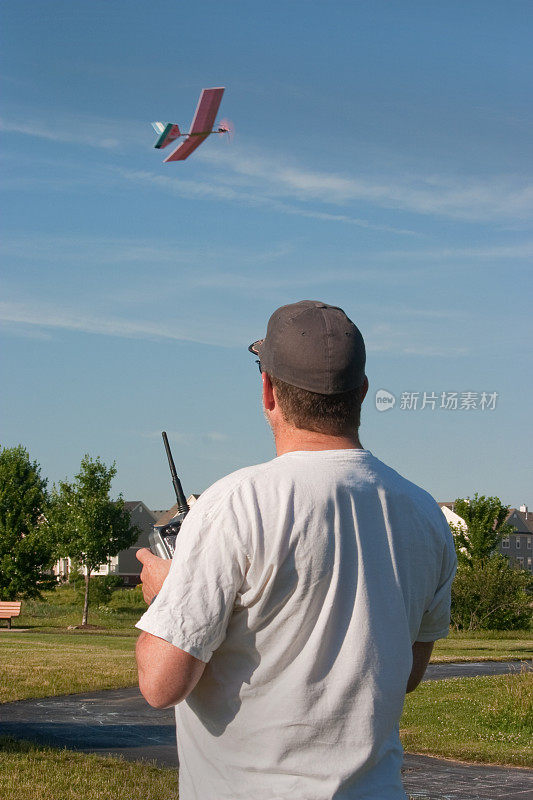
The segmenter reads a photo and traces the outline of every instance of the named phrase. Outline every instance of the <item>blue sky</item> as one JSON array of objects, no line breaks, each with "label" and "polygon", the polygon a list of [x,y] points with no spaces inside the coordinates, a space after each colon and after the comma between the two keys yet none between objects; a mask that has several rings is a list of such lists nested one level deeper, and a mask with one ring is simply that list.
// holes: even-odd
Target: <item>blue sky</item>
[{"label": "blue sky", "polygon": [[[442,500],[479,493],[499,495],[509,505],[533,504],[530,448],[532,372],[531,367],[532,166],[531,47],[533,8],[530,2],[352,2],[205,2],[194,7],[176,2],[26,0],[1,3],[0,199],[2,242],[0,317],[2,392],[0,443],[24,444],[51,482],[75,475],[84,452],[117,463],[115,490],[155,508],[168,508],[174,500],[159,431],[167,429],[185,492],[199,491],[231,470],[273,457],[273,441],[261,414],[259,373],[245,347],[264,333],[269,315],[279,304],[315,298],[342,306],[367,339],[370,391],[364,406],[361,439],[366,448]],[[155,151],[151,120],[174,121],[187,130],[202,87],[226,86],[220,115],[235,122],[233,143],[212,136],[185,162],[162,164],[166,151]],[[376,410],[375,391],[391,391],[397,404],[386,412]],[[441,393],[458,392],[458,409],[440,409]],[[482,392],[498,394],[494,410],[478,408]],[[463,392],[477,393],[477,409],[460,408]],[[402,393],[419,393],[417,409],[402,408]],[[424,392],[437,394],[436,408],[421,408]]]}]

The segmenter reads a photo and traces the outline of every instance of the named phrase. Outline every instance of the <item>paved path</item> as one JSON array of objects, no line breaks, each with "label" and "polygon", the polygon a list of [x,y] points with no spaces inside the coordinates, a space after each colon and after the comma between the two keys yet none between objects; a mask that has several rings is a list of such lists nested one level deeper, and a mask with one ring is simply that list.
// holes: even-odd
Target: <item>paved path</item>
[{"label": "paved path", "polygon": [[[176,768],[177,763],[173,710],[154,710],[144,700],[136,688],[124,689],[24,701],[0,705],[0,735],[11,735],[57,746],[102,754],[121,755],[130,760],[154,760],[159,764]],[[533,770],[464,764],[430,757],[405,754],[403,777],[406,792],[418,800],[533,800]],[[451,677],[503,674],[519,668],[519,662],[477,662],[479,663],[430,665],[424,679],[433,680]]]}]

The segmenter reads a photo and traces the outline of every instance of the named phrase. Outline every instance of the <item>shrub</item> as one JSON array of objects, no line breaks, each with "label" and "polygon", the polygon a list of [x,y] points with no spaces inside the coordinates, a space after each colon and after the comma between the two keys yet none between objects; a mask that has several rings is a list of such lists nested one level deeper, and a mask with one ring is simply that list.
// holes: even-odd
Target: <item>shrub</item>
[{"label": "shrub", "polygon": [[80,570],[73,566],[70,570],[68,577],[68,584],[74,588],[74,589],[78,589],[80,586],[84,586],[84,577]]},{"label": "shrub", "polygon": [[527,591],[531,589],[531,576],[525,571],[511,568],[506,558],[497,553],[488,558],[475,561],[470,564],[460,564],[452,587],[451,621],[453,626],[459,630],[491,629],[496,630],[516,630],[529,627],[531,620],[531,599]]},{"label": "shrub", "polygon": [[124,582],[123,578],[118,575],[112,575],[108,575],[104,577],[104,581],[106,586],[113,592],[120,589],[124,588]]},{"label": "shrub", "polygon": [[143,597],[141,584],[132,588],[125,588],[115,591],[109,605],[115,608],[120,608],[143,607],[146,605]]},{"label": "shrub", "polygon": [[[118,576],[112,574],[107,576],[95,576],[91,577],[89,588],[89,600],[90,604],[99,605],[106,605],[110,600],[114,591],[119,587],[123,586],[123,580]],[[85,581],[76,581],[76,592],[78,601],[83,602],[85,591]]]}]

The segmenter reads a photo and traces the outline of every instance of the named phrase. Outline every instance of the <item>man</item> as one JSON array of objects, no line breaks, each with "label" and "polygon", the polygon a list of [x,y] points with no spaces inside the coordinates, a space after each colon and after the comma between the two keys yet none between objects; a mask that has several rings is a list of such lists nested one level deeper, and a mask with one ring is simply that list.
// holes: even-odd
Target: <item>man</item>
[{"label": "man", "polygon": [[450,529],[433,498],[363,449],[358,436],[360,407],[368,388],[363,337],[341,309],[310,300],[278,308],[269,320],[266,337],[249,346],[261,363],[263,409],[274,435],[277,457],[267,463],[242,469],[220,480],[203,493],[184,521],[168,576],[168,564],[145,550],[140,552],[145,599],[154,600],[137,625],[143,630],[137,648],[140,688],[147,701],[158,708],[175,705],[180,771],[180,800],[363,800],[399,800],[406,797],[400,779],[402,752],[397,729],[406,691],[414,690],[424,674],[434,641],[448,633],[450,588],[455,569],[455,554]]}]

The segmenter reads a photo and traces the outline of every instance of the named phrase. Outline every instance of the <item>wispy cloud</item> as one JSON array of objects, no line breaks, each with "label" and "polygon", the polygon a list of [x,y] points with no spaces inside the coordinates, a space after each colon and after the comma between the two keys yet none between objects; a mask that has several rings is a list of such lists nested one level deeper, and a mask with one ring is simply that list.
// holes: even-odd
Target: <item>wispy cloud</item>
[{"label": "wispy cloud", "polygon": [[[113,164],[100,164],[103,175],[120,175],[121,179],[152,186],[183,198],[209,198],[251,206],[268,207],[274,211],[329,222],[336,222],[399,235],[421,235],[408,227],[388,224],[361,216],[358,212],[362,203],[370,208],[483,223],[516,224],[529,220],[533,211],[533,184],[526,174],[475,176],[447,174],[438,172],[407,173],[389,162],[386,170],[367,166],[363,175],[348,169],[341,174],[327,169],[311,169],[282,154],[276,155],[236,142],[232,148],[204,147],[195,154],[195,180],[185,176],[191,173],[182,166],[158,164],[161,172],[130,168],[121,168]],[[63,114],[52,120],[30,116],[16,119],[0,118],[0,131],[44,139],[62,144],[67,143],[122,152],[125,148],[146,147],[147,139],[142,123]],[[202,175],[202,167],[209,167],[209,176]]]},{"label": "wispy cloud", "polygon": [[463,357],[468,355],[471,349],[464,344],[457,344],[453,342],[445,343],[438,330],[432,332],[416,326],[410,325],[407,329],[403,323],[377,322],[365,328],[365,340],[367,352],[378,354],[398,354],[448,358],[449,357]]},{"label": "wispy cloud", "polygon": [[287,196],[304,201],[318,201],[343,206],[354,201],[362,201],[372,205],[420,214],[441,216],[470,221],[494,221],[518,218],[529,218],[533,209],[533,184],[520,176],[491,176],[484,179],[436,174],[414,175],[383,175],[367,176],[341,175],[331,172],[309,170],[297,165],[284,164],[261,154],[247,155],[241,152],[227,153],[208,151],[199,155],[202,159],[250,180],[262,182],[266,192],[278,196]]},{"label": "wispy cloud", "polygon": [[[87,315],[80,309],[56,307],[42,303],[18,303],[0,302],[0,325],[10,323],[11,327],[10,334],[15,335],[19,325],[23,336],[27,336],[29,330],[52,329],[125,338],[156,340],[180,340],[220,347],[243,347],[243,342],[249,342],[249,330],[235,321],[229,325],[226,316],[217,319],[212,316],[195,322],[191,319],[180,322],[130,320],[118,317]],[[428,340],[428,331],[423,328],[427,319],[455,320],[461,314],[455,310],[435,310],[386,306],[382,305],[373,307],[365,304],[365,313],[392,321],[385,323],[375,323],[364,328],[368,352],[429,355],[438,356],[463,355],[469,351],[462,346],[443,346],[436,331],[434,345]],[[202,434],[208,441],[222,441],[218,432],[209,432]],[[405,318],[409,319],[409,328],[405,327]]]},{"label": "wispy cloud", "polygon": [[[183,242],[169,239],[158,240],[130,237],[124,238],[99,236],[30,234],[23,236],[5,233],[1,245],[2,257],[6,259],[48,263],[86,264],[144,266],[203,266],[210,263],[230,265],[270,264],[288,259],[298,252],[294,242],[282,240],[267,246],[239,245],[217,245],[201,242],[193,246],[184,246]],[[195,286],[198,272],[194,271],[190,284]]]},{"label": "wispy cloud", "polygon": [[[239,184],[230,185],[227,180],[221,180],[214,176],[208,181],[191,180],[161,175],[145,170],[118,169],[123,178],[139,183],[151,185],[183,198],[194,198],[207,197],[223,201],[235,202],[253,207],[266,207],[282,213],[330,222],[340,222],[371,230],[387,232],[399,235],[418,236],[416,231],[377,223],[347,214],[338,214],[296,206],[275,198],[275,192],[272,192],[272,186],[265,187],[258,184],[251,191],[242,188]],[[300,200],[311,199],[299,196]]]},{"label": "wispy cloud", "polygon": [[0,302],[0,322],[19,324],[28,327],[40,327],[128,338],[180,340],[225,347],[238,346],[246,339],[245,330],[237,331],[237,323],[231,328],[223,320],[218,324],[212,320],[192,321],[162,321],[134,320],[117,317],[84,314],[82,310],[59,307],[37,303]]},{"label": "wispy cloud", "polygon": [[[170,430],[166,431],[170,443],[186,445],[201,443],[210,445],[215,444],[222,444],[228,441],[230,437],[224,433],[216,431],[211,431],[199,433],[185,432]],[[140,433],[141,437],[153,440],[159,440],[161,437],[161,431],[157,430],[145,432]]]},{"label": "wispy cloud", "polygon": [[103,149],[116,149],[120,144],[120,138],[110,135],[106,123],[95,123],[92,119],[85,123],[78,118],[69,124],[66,120],[62,126],[54,127],[33,118],[31,122],[13,121],[0,118],[0,131],[30,136],[35,139],[44,139],[59,143],[73,143]]},{"label": "wispy cloud", "polygon": [[53,338],[48,332],[43,330],[39,327],[30,325],[26,325],[22,323],[18,324],[13,328],[12,321],[0,320],[0,331],[4,336],[43,341],[49,341]]},{"label": "wispy cloud", "polygon": [[495,243],[490,245],[449,248],[422,248],[418,250],[393,250],[385,251],[375,256],[393,259],[419,260],[426,261],[445,260],[448,264],[461,263],[466,260],[487,262],[487,260],[492,261],[527,260],[533,258],[533,241],[528,241],[501,245]]},{"label": "wispy cloud", "polygon": [[105,118],[89,114],[58,112],[53,117],[37,112],[32,108],[22,111],[19,107],[9,118],[5,115],[0,117],[0,131],[63,144],[70,144],[110,151],[123,151],[144,147],[155,137],[149,124],[141,120],[125,119],[121,120],[113,117]]}]

